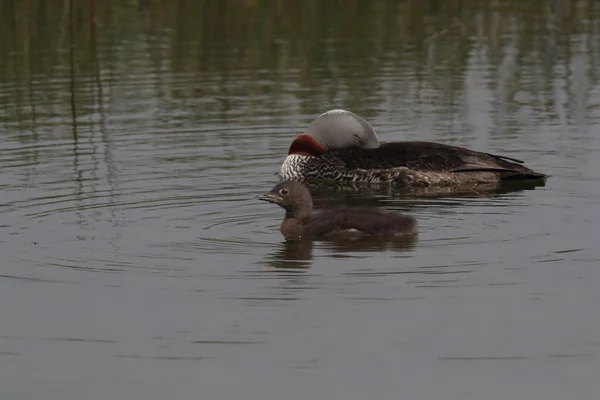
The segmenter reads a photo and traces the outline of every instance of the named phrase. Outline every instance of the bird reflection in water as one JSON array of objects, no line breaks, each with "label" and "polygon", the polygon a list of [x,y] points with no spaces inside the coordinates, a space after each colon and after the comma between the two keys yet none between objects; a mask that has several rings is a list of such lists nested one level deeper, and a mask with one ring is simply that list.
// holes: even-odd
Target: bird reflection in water
[{"label": "bird reflection in water", "polygon": [[296,269],[300,270],[310,268],[313,263],[313,250],[315,245],[330,254],[324,254],[329,257],[352,257],[351,253],[394,251],[403,252],[414,251],[418,242],[418,234],[413,236],[397,237],[392,240],[373,237],[364,237],[353,240],[335,239],[337,240],[325,239],[321,239],[317,240],[309,239],[298,241],[287,240],[281,243],[280,247],[272,254],[265,258],[264,265],[276,269]]}]

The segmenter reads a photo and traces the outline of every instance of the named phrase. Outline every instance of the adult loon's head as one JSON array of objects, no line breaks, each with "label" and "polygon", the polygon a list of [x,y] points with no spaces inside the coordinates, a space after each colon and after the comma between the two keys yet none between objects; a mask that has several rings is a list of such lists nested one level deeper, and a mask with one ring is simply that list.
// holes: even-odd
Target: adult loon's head
[{"label": "adult loon's head", "polygon": [[347,110],[336,109],[325,112],[315,119],[308,127],[304,134],[300,135],[294,140],[289,149],[288,155],[296,155],[313,156],[324,153],[330,150],[349,148],[353,147],[366,149],[379,147],[379,141],[375,131],[371,125],[363,118]]}]

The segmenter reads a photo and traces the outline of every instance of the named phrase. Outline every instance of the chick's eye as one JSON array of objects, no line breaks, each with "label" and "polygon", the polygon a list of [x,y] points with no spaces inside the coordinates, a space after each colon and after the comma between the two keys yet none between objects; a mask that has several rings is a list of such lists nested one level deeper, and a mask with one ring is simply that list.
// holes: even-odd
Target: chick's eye
[{"label": "chick's eye", "polygon": [[280,192],[280,194],[285,195],[287,195],[289,193],[288,189],[281,189]]}]

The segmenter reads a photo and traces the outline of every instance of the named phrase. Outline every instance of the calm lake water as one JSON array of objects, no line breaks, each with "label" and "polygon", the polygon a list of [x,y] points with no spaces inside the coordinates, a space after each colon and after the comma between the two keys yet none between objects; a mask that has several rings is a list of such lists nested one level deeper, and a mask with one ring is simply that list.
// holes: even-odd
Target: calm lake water
[{"label": "calm lake water", "polygon": [[[423,399],[596,399],[600,390],[600,68],[600,3],[593,1],[233,1],[111,1],[59,2],[0,0],[0,398],[5,399]],[[290,142],[319,114],[333,108],[351,109],[371,121],[383,141],[420,138],[523,158],[529,167],[551,175],[544,187],[446,195],[393,192],[318,192],[318,204],[341,202],[405,211],[419,219],[422,233],[411,243],[286,243],[278,230],[283,210],[253,199],[273,186]]]}]

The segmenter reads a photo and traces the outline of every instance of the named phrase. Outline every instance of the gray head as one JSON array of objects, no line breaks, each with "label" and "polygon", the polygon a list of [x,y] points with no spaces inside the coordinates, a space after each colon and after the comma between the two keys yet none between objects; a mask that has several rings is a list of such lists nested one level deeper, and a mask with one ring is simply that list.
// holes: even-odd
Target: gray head
[{"label": "gray head", "polygon": [[278,205],[286,210],[286,217],[299,218],[303,218],[309,216],[313,209],[313,202],[309,190],[301,183],[293,181],[285,181],[277,185],[267,194],[256,196],[256,199],[270,202]]},{"label": "gray head", "polygon": [[288,154],[296,154],[315,155],[323,153],[329,150],[341,149],[354,147],[367,149],[379,147],[379,141],[375,131],[371,125],[363,118],[358,115],[346,110],[331,110],[322,114],[313,121],[308,127],[305,133],[296,138],[290,147]]}]

